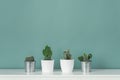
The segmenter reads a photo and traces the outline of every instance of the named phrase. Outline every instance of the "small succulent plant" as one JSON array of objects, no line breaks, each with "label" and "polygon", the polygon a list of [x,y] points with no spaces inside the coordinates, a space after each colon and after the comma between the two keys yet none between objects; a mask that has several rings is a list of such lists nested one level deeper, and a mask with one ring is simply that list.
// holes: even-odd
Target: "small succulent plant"
[{"label": "small succulent plant", "polygon": [[25,58],[25,62],[26,61],[32,62],[35,61],[33,56],[29,56]]},{"label": "small succulent plant", "polygon": [[72,59],[72,55],[71,55],[69,50],[70,49],[64,51],[64,59],[68,60]]},{"label": "small succulent plant", "polygon": [[81,61],[91,61],[92,55],[93,54],[89,54],[83,53],[83,55],[78,57],[78,60]]},{"label": "small succulent plant", "polygon": [[50,47],[47,45],[46,44],[45,49],[43,49],[44,60],[51,60],[52,55],[52,51]]}]

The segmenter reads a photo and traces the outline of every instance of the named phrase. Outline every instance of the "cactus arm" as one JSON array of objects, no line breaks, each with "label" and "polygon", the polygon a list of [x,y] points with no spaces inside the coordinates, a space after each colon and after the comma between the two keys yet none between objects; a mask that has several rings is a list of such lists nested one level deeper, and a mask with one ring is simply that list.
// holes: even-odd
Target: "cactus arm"
[{"label": "cactus arm", "polygon": [[64,59],[68,60],[72,59],[72,55],[70,53],[69,49],[65,51],[64,52]]},{"label": "cactus arm", "polygon": [[31,61],[29,62],[35,61],[33,56],[29,56],[25,58],[25,61]]}]

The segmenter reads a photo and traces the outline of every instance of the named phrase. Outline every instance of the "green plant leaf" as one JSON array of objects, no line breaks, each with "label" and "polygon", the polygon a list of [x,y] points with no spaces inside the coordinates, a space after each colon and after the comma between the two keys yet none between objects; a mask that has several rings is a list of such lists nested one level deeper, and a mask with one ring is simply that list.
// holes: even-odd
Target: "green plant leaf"
[{"label": "green plant leaf", "polygon": [[88,55],[85,53],[83,53],[83,60],[86,61],[88,60]]},{"label": "green plant leaf", "polygon": [[83,61],[83,56],[79,56],[78,59],[79,61]]},{"label": "green plant leaf", "polygon": [[47,45],[46,44],[45,49],[43,49],[44,60],[50,60],[52,56],[52,52],[51,48]]},{"label": "green plant leaf", "polygon": [[88,54],[88,59],[89,61],[92,57],[92,54]]}]

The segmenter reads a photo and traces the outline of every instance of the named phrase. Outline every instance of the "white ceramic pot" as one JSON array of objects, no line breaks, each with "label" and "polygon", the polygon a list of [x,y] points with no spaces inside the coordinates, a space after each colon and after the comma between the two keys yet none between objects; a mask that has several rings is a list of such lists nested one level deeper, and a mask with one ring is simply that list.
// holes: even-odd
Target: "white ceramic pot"
[{"label": "white ceramic pot", "polygon": [[41,60],[41,63],[42,73],[53,73],[54,65],[54,60]]},{"label": "white ceramic pot", "polygon": [[63,73],[72,73],[74,66],[74,59],[70,60],[67,60],[61,59],[60,62],[61,69]]}]

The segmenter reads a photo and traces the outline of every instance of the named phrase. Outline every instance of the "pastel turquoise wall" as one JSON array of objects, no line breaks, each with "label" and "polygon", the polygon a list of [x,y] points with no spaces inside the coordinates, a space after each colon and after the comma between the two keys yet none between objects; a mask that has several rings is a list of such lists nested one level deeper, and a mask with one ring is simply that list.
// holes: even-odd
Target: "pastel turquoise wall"
[{"label": "pastel turquoise wall", "polygon": [[81,55],[84,52],[89,53],[93,53],[92,66],[94,68],[120,68],[120,0],[0,0],[0,68],[24,68],[24,59],[26,56],[33,55],[35,58],[37,62],[37,68],[40,68],[40,60],[43,59],[42,52],[42,50],[47,43],[52,48],[53,52],[53,57],[55,60],[55,68],[60,68],[59,61],[59,60],[62,56],[64,50],[69,48],[72,54],[75,59],[75,68],[79,68],[80,64],[78,60],[77,61],[77,56]]}]

